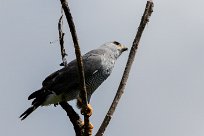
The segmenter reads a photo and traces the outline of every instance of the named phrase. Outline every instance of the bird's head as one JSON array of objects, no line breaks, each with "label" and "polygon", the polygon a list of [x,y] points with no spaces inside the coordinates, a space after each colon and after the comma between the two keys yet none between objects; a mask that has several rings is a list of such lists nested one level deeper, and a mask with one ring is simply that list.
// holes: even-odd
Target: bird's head
[{"label": "bird's head", "polygon": [[114,56],[116,59],[125,51],[129,49],[120,43],[116,41],[112,41],[114,42],[109,42],[104,44],[103,46],[102,44],[102,48],[106,48],[112,52],[111,54],[114,54]]},{"label": "bird's head", "polygon": [[129,49],[120,43],[116,41],[114,41],[110,43],[114,44],[112,45],[116,47],[118,51],[122,53],[123,52]]}]

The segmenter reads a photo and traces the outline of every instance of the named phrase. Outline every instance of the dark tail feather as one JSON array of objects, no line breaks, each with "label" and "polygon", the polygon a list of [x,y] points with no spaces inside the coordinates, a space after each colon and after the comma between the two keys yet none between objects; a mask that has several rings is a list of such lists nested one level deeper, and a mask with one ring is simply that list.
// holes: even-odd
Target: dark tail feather
[{"label": "dark tail feather", "polygon": [[42,104],[43,104],[43,103],[46,99],[47,96],[51,93],[53,92],[46,92],[45,93],[44,88],[40,88],[42,89],[36,91],[29,96],[28,99],[28,100],[33,99],[34,99],[32,103],[32,106],[26,110],[23,114],[20,115],[21,120],[23,120],[29,115]]},{"label": "dark tail feather", "polygon": [[23,114],[21,114],[19,118],[21,118],[21,120],[23,120],[29,115],[36,109],[41,105],[34,105],[32,106],[26,110]]},{"label": "dark tail feather", "polygon": [[42,87],[41,89],[34,92],[28,97],[28,101],[29,100],[36,98],[36,97],[41,95],[44,91],[43,92],[44,89]]}]

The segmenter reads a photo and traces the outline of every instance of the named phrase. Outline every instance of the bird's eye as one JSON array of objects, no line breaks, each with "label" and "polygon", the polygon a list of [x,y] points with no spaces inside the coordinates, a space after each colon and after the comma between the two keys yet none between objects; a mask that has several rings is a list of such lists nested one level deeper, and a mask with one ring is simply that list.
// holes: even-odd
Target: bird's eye
[{"label": "bird's eye", "polygon": [[120,43],[116,41],[112,42],[116,45],[120,45]]}]

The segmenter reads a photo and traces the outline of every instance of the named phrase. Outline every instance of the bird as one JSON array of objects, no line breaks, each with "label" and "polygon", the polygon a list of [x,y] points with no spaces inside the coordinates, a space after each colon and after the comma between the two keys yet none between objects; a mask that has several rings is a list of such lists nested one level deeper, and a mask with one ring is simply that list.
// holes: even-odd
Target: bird
[{"label": "bird", "polygon": [[[42,87],[38,90],[32,93],[28,98],[28,100],[33,100],[31,105],[25,112],[20,115],[21,120],[23,120],[35,110],[40,106],[48,106],[52,104],[56,105],[62,102],[70,101],[76,99],[77,101],[77,106],[79,109],[82,108],[82,101],[80,91],[80,86],[79,75],[77,61],[76,59],[67,64],[68,65],[57,71],[51,74],[47,77],[45,79],[42,83]],[[110,75],[114,67],[116,61],[119,57],[124,51],[129,49],[117,41],[115,41],[105,43],[97,48],[90,51],[82,56],[82,59],[84,67],[85,82],[87,93],[87,100],[89,104],[90,98],[93,93]]]}]

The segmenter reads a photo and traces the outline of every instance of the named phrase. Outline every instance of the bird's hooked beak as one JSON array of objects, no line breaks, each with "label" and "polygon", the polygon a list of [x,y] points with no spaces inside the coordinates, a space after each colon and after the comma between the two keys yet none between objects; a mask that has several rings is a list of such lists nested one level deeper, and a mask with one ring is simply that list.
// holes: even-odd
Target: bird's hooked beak
[{"label": "bird's hooked beak", "polygon": [[111,42],[116,45],[117,49],[120,50],[121,53],[129,49],[120,43],[116,41]]},{"label": "bird's hooked beak", "polygon": [[128,48],[123,45],[121,45],[121,51],[123,52],[128,50]]}]

